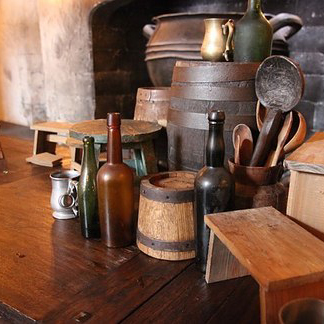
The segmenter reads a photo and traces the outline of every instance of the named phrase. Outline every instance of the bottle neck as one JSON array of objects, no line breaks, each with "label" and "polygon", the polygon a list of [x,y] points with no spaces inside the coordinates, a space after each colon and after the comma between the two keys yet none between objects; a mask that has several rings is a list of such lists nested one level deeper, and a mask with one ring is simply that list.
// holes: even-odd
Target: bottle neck
[{"label": "bottle neck", "polygon": [[120,127],[108,127],[107,146],[107,163],[112,164],[118,164],[122,163],[122,151],[121,138],[121,134]]},{"label": "bottle neck", "polygon": [[213,167],[223,167],[224,163],[225,145],[223,135],[223,128],[224,124],[222,123],[219,123],[215,124],[209,124],[209,132],[208,139],[206,147],[206,166]]},{"label": "bottle neck", "polygon": [[250,12],[261,12],[261,0],[248,0],[248,7],[247,11]]},{"label": "bottle neck", "polygon": [[94,144],[89,143],[84,145],[83,158],[82,167],[86,167],[93,164],[94,165],[96,166],[96,162],[94,148]]}]

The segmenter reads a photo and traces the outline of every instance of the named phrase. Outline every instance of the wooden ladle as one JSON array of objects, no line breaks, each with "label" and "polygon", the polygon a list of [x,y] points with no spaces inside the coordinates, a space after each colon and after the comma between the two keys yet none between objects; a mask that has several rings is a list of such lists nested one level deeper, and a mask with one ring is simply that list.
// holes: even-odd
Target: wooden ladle
[{"label": "wooden ladle", "polygon": [[297,104],[303,95],[304,87],[304,79],[303,74],[299,66],[287,57],[281,56],[270,56],[262,62],[257,70],[255,84],[256,94],[262,105],[268,109],[264,122],[262,127],[250,162],[250,166],[263,166],[269,153],[274,140],[277,138],[282,117],[282,112],[288,112]]},{"label": "wooden ladle", "polygon": [[243,124],[239,124],[234,128],[232,137],[234,149],[234,160],[235,164],[248,165],[252,156],[253,150],[253,139],[252,134],[250,129],[247,125]]}]

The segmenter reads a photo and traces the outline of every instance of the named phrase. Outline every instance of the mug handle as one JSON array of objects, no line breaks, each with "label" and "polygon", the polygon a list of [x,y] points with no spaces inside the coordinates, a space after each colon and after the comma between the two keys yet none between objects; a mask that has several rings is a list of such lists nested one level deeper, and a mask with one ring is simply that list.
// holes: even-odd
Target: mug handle
[{"label": "mug handle", "polygon": [[222,31],[224,36],[228,36],[227,37],[225,48],[223,55],[226,61],[230,61],[231,57],[233,53],[233,48],[232,43],[234,32],[234,21],[233,19],[229,19],[226,23],[227,24],[222,25]]},{"label": "mug handle", "polygon": [[[67,209],[72,208],[72,211],[77,218],[78,214],[78,199],[77,192],[78,182],[70,179],[69,181],[67,193],[59,197],[58,201],[60,206]],[[68,202],[71,201],[70,203]]]}]

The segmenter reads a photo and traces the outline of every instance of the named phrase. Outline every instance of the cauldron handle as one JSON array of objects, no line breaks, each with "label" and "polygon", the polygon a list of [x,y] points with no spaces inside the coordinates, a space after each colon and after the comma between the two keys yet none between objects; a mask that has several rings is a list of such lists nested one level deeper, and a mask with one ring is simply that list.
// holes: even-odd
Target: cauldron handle
[{"label": "cauldron handle", "polygon": [[143,27],[143,34],[147,39],[151,39],[150,38],[153,34],[155,30],[156,26],[157,25],[152,24],[148,24]]}]

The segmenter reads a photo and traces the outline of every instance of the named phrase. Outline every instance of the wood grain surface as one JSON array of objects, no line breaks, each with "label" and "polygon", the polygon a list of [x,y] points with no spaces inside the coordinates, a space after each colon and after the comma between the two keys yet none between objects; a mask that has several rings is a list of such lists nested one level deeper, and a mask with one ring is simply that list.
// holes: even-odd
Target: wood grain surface
[{"label": "wood grain surface", "polygon": [[[121,131],[122,143],[136,142],[140,142],[149,140],[157,137],[159,132],[163,128],[159,124],[146,121],[126,119],[121,120]],[[74,124],[70,129],[69,133],[70,137],[77,139],[82,140],[84,136],[90,136],[94,137],[96,143],[107,143],[107,123],[105,119],[98,119],[96,120],[86,121]]]},{"label": "wood grain surface", "polygon": [[205,216],[206,223],[217,236],[220,240],[251,274],[266,291],[282,289],[319,281],[324,280],[324,255],[318,252],[324,250],[324,243],[272,207],[265,207],[256,209],[242,210]]},{"label": "wood grain surface", "polygon": [[303,144],[297,149],[285,160],[285,166],[291,170],[307,172],[309,173],[324,174],[324,132],[317,132],[307,141]]},{"label": "wood grain surface", "polygon": [[[176,323],[233,323],[242,318],[247,323],[259,323],[259,307],[257,285],[250,277],[207,285],[202,274],[197,271],[190,260],[173,262],[157,260],[143,254],[134,246],[121,249],[108,249],[98,240],[86,240],[81,236],[79,220],[54,220],[51,215],[50,200],[51,187],[49,174],[58,168],[50,169],[25,163],[25,158],[32,153],[32,142],[11,137],[0,136],[0,140],[8,161],[9,174],[0,176],[0,323],[34,323],[38,321],[44,323],[109,323],[120,322],[143,323],[147,322],[162,323],[169,321]],[[69,165],[65,152],[59,147],[56,153],[64,155],[63,166],[68,169]]]}]

